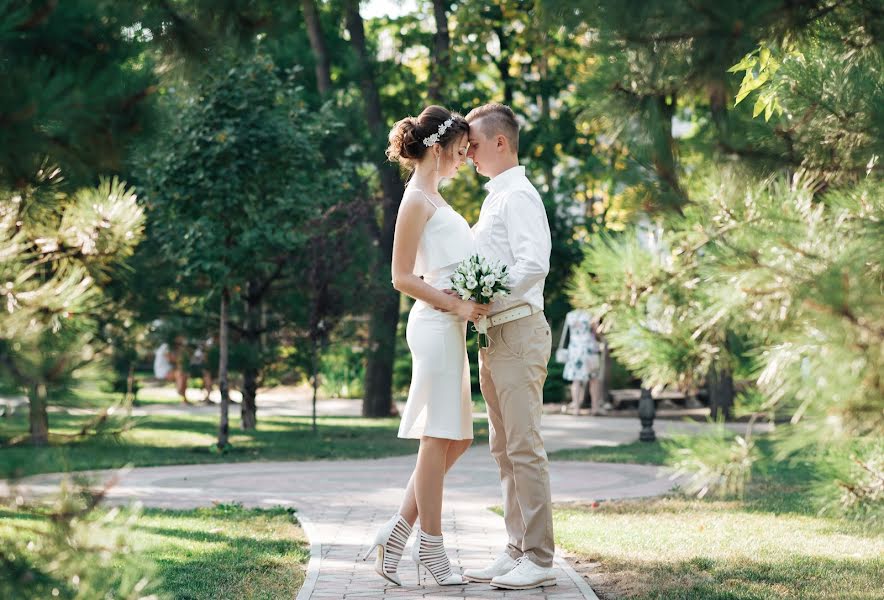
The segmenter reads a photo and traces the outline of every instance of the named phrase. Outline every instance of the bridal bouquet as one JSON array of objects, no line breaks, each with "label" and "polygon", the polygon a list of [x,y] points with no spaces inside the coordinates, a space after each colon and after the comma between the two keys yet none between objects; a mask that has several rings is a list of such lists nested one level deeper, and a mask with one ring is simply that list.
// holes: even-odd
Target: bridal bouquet
[{"label": "bridal bouquet", "polygon": [[[507,266],[499,261],[490,261],[478,255],[473,255],[459,263],[451,278],[452,289],[464,300],[470,300],[482,304],[488,304],[507,295],[510,291],[507,285],[509,275]],[[487,331],[488,327],[487,319],[484,317],[475,323],[475,330],[479,333],[479,347],[488,347]]]}]

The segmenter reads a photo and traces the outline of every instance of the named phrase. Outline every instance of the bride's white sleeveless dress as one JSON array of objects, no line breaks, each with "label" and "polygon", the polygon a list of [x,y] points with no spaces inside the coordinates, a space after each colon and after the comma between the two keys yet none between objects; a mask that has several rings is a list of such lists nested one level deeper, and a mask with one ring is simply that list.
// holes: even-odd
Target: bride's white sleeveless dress
[{"label": "bride's white sleeveless dress", "polygon": [[[469,368],[465,344],[466,322],[454,314],[441,312],[417,299],[409,314],[405,336],[412,355],[412,375],[407,402],[401,420],[398,436],[402,438],[418,438],[426,436],[458,440],[473,438]],[[471,230],[465,219],[449,206],[439,205],[422,191],[410,188],[423,194],[436,209],[426,224],[419,242],[414,271],[430,285],[438,289],[450,289],[450,278],[459,263],[474,253],[474,244]]]}]

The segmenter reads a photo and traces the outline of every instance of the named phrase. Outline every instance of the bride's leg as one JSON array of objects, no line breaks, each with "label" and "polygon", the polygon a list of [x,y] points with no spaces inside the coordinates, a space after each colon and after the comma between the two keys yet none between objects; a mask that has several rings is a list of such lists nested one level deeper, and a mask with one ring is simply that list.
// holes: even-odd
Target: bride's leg
[{"label": "bride's leg", "polygon": [[413,485],[416,502],[421,522],[421,530],[428,534],[437,536],[441,535],[441,512],[443,483],[446,466],[446,456],[451,440],[424,436],[421,440],[419,453],[413,479]]},{"label": "bride's leg", "polygon": [[[418,509],[415,497],[414,486],[415,476],[413,472],[407,486],[404,497],[400,506],[399,513],[412,527],[418,518]],[[452,440],[449,445],[446,453],[445,470],[446,473],[460,457],[472,445],[472,440]]]},{"label": "bride's leg", "polygon": [[446,456],[446,473],[454,464],[466,451],[472,444],[473,439],[467,439],[465,440],[453,440],[449,446]]}]

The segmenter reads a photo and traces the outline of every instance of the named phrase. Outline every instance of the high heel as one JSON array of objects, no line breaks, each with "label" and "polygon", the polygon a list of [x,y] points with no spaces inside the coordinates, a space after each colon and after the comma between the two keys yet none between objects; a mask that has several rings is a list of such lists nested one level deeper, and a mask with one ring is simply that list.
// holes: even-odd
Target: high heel
[{"label": "high heel", "polygon": [[397,573],[398,564],[404,551],[405,546],[411,533],[413,527],[398,513],[379,529],[372,544],[364,556],[362,560],[367,561],[376,550],[375,571],[386,580],[398,586],[402,585]]},{"label": "high heel", "polygon": [[431,535],[419,530],[418,538],[412,548],[412,559],[416,565],[419,585],[421,581],[420,574],[421,566],[430,573],[437,584],[442,586],[461,585],[468,583],[461,575],[452,573],[450,561],[445,551],[443,543],[443,537]]}]

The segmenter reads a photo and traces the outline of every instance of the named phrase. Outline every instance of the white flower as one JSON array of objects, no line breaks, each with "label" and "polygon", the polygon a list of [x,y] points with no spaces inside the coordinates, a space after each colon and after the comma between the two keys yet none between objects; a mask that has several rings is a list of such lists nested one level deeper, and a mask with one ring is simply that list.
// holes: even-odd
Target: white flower
[{"label": "white flower", "polygon": [[486,297],[487,298],[492,298],[494,293],[494,292],[491,288],[486,286],[482,288],[482,296]]},{"label": "white flower", "polygon": [[485,276],[482,280],[484,286],[490,287],[492,286],[497,282],[498,278],[492,273]]},{"label": "white flower", "polygon": [[474,290],[478,285],[478,283],[475,278],[474,279],[471,274],[471,276],[467,278],[466,283],[466,287],[470,290]]}]

